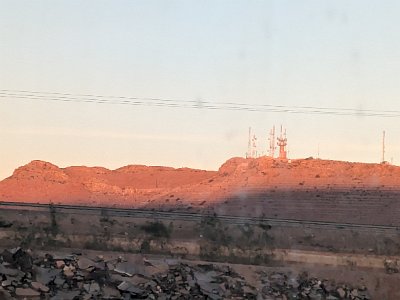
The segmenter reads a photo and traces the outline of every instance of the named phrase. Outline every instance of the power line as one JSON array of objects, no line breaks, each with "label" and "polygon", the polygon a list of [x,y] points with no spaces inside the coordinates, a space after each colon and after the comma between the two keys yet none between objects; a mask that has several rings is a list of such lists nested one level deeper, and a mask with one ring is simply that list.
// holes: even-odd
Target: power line
[{"label": "power line", "polygon": [[200,102],[204,103],[208,103],[220,105],[235,105],[244,106],[267,107],[280,108],[303,109],[332,110],[339,111],[361,112],[364,113],[368,112],[389,113],[400,113],[400,111],[386,110],[373,110],[363,109],[341,108],[327,107],[305,106],[288,106],[282,105],[260,104],[252,104],[232,102],[213,102],[209,101],[189,100],[183,100],[160,98],[137,97],[119,96],[109,96],[90,94],[75,94],[55,92],[44,92],[21,90],[8,90],[0,89],[0,92],[29,93],[31,94],[48,95],[57,95],[64,96],[83,97],[106,98],[116,99],[139,100],[170,102],[194,103],[198,104]]},{"label": "power line", "polygon": [[158,107],[202,109],[259,112],[287,113],[300,114],[317,114],[326,115],[349,116],[382,117],[400,117],[400,111],[375,110],[327,107],[305,106],[292,106],[265,104],[251,104],[231,102],[198,101],[194,100],[182,100],[162,98],[131,97],[125,96],[109,96],[90,94],[77,94],[53,92],[46,92],[22,90],[14,90],[0,89],[0,97],[5,100],[10,98],[24,100],[38,101],[61,102],[91,103],[98,104],[128,105],[137,106],[153,106]]},{"label": "power line", "polygon": [[[90,94],[75,94],[55,92],[44,92],[21,90],[10,90],[0,89],[0,92],[5,93],[7,92],[28,94],[51,95],[69,96],[78,97],[83,97],[106,98],[117,99],[138,100],[161,101],[166,102],[170,102],[199,103],[199,100],[183,100],[160,98],[137,97],[119,96],[109,96]],[[377,112],[384,113],[390,113],[395,112],[400,113],[400,111],[395,111],[369,110],[363,109],[359,110],[348,108],[319,107],[311,106],[286,106],[282,105],[260,104],[249,104],[233,102],[220,102],[200,101],[203,103],[209,103],[225,105],[235,105],[250,106],[265,107],[284,108],[307,109],[329,110],[348,111]],[[61,98],[66,98],[65,96]]]}]

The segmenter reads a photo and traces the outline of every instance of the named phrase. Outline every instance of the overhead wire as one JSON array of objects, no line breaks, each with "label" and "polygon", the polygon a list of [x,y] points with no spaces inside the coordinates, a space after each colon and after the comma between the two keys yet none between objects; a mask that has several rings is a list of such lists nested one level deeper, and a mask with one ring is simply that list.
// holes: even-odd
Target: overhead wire
[{"label": "overhead wire", "polygon": [[316,114],[327,115],[350,116],[381,117],[389,118],[400,117],[400,111],[343,108],[308,106],[291,106],[267,104],[256,104],[232,102],[219,102],[207,100],[183,100],[163,98],[136,97],[124,96],[110,96],[91,94],[78,94],[54,92],[47,92],[24,90],[20,90],[0,89],[0,98],[5,99],[16,99],[36,101],[63,102],[89,103],[100,104],[143,106],[165,107],[172,108],[187,108],[196,109],[221,110],[259,112],[284,113],[301,114]]}]

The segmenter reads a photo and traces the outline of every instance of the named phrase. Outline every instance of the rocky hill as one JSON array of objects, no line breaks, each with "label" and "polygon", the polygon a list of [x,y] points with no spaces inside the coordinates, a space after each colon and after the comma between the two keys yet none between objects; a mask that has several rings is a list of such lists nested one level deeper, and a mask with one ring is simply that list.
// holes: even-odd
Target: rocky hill
[{"label": "rocky hill", "polygon": [[133,204],[143,197],[158,194],[174,188],[194,184],[212,177],[216,172],[183,168],[177,169],[166,167],[135,165],[131,165],[114,170],[110,170],[100,167],[89,167],[79,166],[60,168],[50,163],[42,161],[34,161],[15,170],[12,176],[0,182],[0,196],[2,201],[13,201],[46,203],[50,202],[76,204],[88,204],[92,203],[108,205],[117,204]]},{"label": "rocky hill", "polygon": [[228,214],[282,218],[322,220],[326,221],[383,224],[400,224],[400,167],[390,165],[358,163],[313,159],[300,159],[285,161],[264,157],[255,159],[233,158],[224,163],[218,171],[207,171],[184,168],[152,167],[133,165],[113,170],[97,167],[74,167],[60,168],[47,162],[35,161],[17,169],[12,176],[0,182],[0,197],[2,201],[12,201],[117,206],[154,208],[159,209],[197,211],[214,211],[221,214]]}]

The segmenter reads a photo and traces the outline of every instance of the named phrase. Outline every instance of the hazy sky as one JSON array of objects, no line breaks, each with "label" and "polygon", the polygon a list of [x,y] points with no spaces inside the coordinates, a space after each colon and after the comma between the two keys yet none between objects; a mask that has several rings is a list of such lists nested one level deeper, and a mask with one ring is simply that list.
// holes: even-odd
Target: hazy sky
[{"label": "hazy sky", "polygon": [[[98,1],[34,1],[0,0],[0,89],[139,97],[157,97],[171,99],[259,104],[314,106],[380,110],[400,110],[400,46],[399,30],[400,1],[319,1],[248,1],[187,1]],[[393,158],[395,163],[400,162],[399,118],[297,114],[236,111],[77,103],[48,102],[0,97],[0,179],[9,176],[15,168],[34,159],[50,161],[60,166],[75,165],[98,165],[115,168],[128,164],[143,164],[181,166],[215,169],[230,156],[245,156],[248,127],[252,127],[258,138],[260,152],[266,150],[268,129],[274,124],[283,124],[288,130],[289,156],[294,158],[316,156],[319,144],[321,158],[374,162],[380,160],[382,129],[387,131],[387,159]]]}]

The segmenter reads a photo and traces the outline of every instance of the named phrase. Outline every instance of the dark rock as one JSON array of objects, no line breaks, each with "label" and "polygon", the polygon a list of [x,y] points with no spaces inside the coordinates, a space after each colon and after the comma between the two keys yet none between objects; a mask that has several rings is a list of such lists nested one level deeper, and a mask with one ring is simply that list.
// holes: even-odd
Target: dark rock
[{"label": "dark rock", "polygon": [[83,257],[79,257],[78,261],[77,262],[77,266],[78,268],[83,270],[87,269],[91,267],[93,267],[97,264],[95,262],[87,258]]},{"label": "dark rock", "polygon": [[11,296],[10,292],[6,291],[7,290],[0,289],[0,299],[5,300],[12,300],[12,296]]},{"label": "dark rock", "polygon": [[30,254],[20,248],[19,248],[13,255],[14,264],[21,270],[25,272],[31,270],[33,265],[33,260]]},{"label": "dark rock", "polygon": [[107,286],[103,287],[103,299],[113,299],[118,298],[118,300],[121,296],[121,293],[115,288],[110,286]]},{"label": "dark rock", "polygon": [[54,284],[59,287],[63,286],[65,282],[65,279],[61,278],[60,274],[59,276],[58,274],[57,276],[54,280]]},{"label": "dark rock", "polygon": [[134,295],[140,296],[144,294],[145,292],[146,291],[126,281],[124,281],[117,287],[120,291],[127,292],[128,292]]},{"label": "dark rock", "polygon": [[49,299],[51,300],[73,300],[78,299],[79,294],[80,296],[80,291],[58,291],[55,296]]},{"label": "dark rock", "polygon": [[39,267],[34,266],[36,267],[33,268],[34,274],[36,274],[36,281],[41,283],[45,285],[47,285],[56,278],[56,276],[60,274],[61,270],[55,269],[51,269]]},{"label": "dark rock", "polygon": [[278,299],[282,300],[303,299],[320,300],[324,299],[333,300],[345,298],[367,300],[371,299],[365,286],[357,288],[345,285],[338,285],[333,282],[310,277],[305,273],[295,276],[281,272],[263,273],[259,275],[257,289],[247,283],[245,279],[235,272],[228,266],[209,264],[190,265],[181,263],[177,260],[168,260],[164,262],[144,260],[141,256],[134,256],[133,260],[127,261],[120,257],[116,260],[106,262],[102,259],[94,261],[81,255],[55,255],[47,254],[43,257],[32,257],[29,251],[25,251],[19,248],[3,251],[0,267],[0,299],[14,299],[15,297],[31,299],[75,300],[112,299],[210,299],[214,300],[225,299]]},{"label": "dark rock", "polygon": [[49,288],[41,283],[39,282],[32,282],[31,285],[32,288],[38,291],[47,293],[48,291],[49,293]]},{"label": "dark rock", "polygon": [[12,281],[8,279],[3,281],[2,280],[1,286],[3,287],[7,287],[11,285],[12,285]]},{"label": "dark rock", "polygon": [[114,269],[114,272],[130,277],[136,274],[140,274],[144,275],[143,272],[140,272],[135,265],[129,262],[120,262],[119,264],[118,262]]},{"label": "dark rock", "polygon": [[15,292],[16,296],[20,297],[33,298],[40,296],[40,293],[30,288],[16,288]]},{"label": "dark rock", "polygon": [[6,267],[4,264],[0,264],[0,273],[1,275],[14,276],[23,276],[24,274],[24,273],[16,269]]}]

